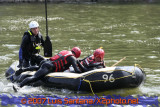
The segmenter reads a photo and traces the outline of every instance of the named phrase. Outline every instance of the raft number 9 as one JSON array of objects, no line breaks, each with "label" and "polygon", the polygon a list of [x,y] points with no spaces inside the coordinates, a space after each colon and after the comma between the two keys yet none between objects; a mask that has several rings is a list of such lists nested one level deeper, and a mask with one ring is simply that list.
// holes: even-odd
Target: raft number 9
[{"label": "raft number 9", "polygon": [[116,81],[115,80],[112,73],[111,75],[104,74],[103,76],[102,74],[102,78],[106,81],[105,82],[107,81],[112,82]]}]

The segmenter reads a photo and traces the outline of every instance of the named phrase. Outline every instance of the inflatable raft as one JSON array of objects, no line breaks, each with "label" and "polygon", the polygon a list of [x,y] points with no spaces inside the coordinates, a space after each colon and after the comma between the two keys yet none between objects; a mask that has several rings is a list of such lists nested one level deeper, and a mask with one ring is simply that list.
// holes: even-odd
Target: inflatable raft
[{"label": "inflatable raft", "polygon": [[[135,65],[136,66],[124,66],[108,67],[100,69],[93,70],[83,73],[62,72],[54,72],[47,75],[43,78],[37,82],[29,85],[38,86],[52,87],[59,88],[65,88],[76,91],[89,91],[96,92],[103,91],[107,90],[112,89],[124,88],[137,87],[141,84],[142,84],[146,77],[144,72],[142,69]],[[19,82],[23,80],[25,78],[34,75],[34,73],[37,71],[29,71],[25,72],[18,76],[10,76],[13,74],[18,70],[17,65],[18,65],[18,61],[17,61],[13,63],[6,72],[6,76],[8,80],[9,80],[12,82]]]}]

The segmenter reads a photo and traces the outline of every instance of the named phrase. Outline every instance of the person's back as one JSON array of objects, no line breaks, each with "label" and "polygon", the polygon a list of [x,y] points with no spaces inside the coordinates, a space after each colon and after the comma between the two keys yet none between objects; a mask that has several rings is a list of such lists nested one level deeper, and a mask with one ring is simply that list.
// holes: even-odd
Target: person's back
[{"label": "person's back", "polygon": [[75,61],[74,58],[71,57],[74,56],[71,51],[64,50],[64,51],[59,52],[58,54],[50,58],[50,62],[51,60],[52,62],[56,67],[54,68],[57,68],[53,71],[56,72],[61,72],[67,69],[68,69],[71,64],[71,62]]},{"label": "person's back", "polygon": [[[77,58],[80,56],[81,52],[82,51],[76,51],[80,49],[76,47],[75,47],[70,51],[65,50],[63,51],[62,51],[56,55],[50,58],[50,59],[55,66],[56,66],[54,72],[62,72],[68,69],[70,69],[68,68],[72,65],[75,71],[75,72],[79,73],[81,72],[80,70],[84,71],[86,69],[77,61],[76,57]],[[78,65],[81,69],[80,69],[76,66]]]}]

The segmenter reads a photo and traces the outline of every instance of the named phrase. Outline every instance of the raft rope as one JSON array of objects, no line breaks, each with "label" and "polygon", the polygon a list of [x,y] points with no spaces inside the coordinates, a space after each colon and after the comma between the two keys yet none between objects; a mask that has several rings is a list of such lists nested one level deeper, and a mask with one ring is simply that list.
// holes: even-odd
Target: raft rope
[{"label": "raft rope", "polygon": [[139,64],[135,64],[135,67],[137,67],[141,69],[143,71],[144,71],[140,65]]},{"label": "raft rope", "polygon": [[[83,82],[84,81],[89,84],[90,88],[91,91],[94,96],[95,94],[93,90],[92,85],[91,83],[94,82],[100,82],[104,81],[105,82],[110,81],[114,81],[120,79],[129,77],[133,77],[134,76],[136,67],[140,68],[142,70],[141,66],[139,64],[135,64],[134,67],[133,72],[131,72],[124,70],[109,70],[113,72],[120,71],[124,71],[130,73],[131,73],[131,75],[120,77],[115,79],[109,80],[110,79],[106,80],[96,80],[92,81],[85,79],[87,76],[92,75],[90,74],[86,76],[84,76]],[[95,72],[91,74],[97,73]],[[79,85],[79,87],[78,90],[80,87]],[[98,72],[99,72],[99,71],[98,70]],[[106,71],[105,70],[105,72],[106,72]]]},{"label": "raft rope", "polygon": [[83,81],[84,81],[88,83],[89,83],[90,88],[93,95],[95,95],[95,94],[92,87],[91,83],[92,81],[87,80],[83,79]]}]

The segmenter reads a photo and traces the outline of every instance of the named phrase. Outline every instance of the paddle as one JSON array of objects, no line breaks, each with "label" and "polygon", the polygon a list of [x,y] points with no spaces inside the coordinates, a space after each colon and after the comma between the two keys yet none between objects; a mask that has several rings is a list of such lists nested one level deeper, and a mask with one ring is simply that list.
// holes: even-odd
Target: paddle
[{"label": "paddle", "polygon": [[52,57],[52,44],[50,40],[50,37],[48,35],[48,27],[47,14],[47,0],[45,0],[45,9],[46,23],[46,38],[44,42],[44,56],[47,57]]},{"label": "paddle", "polygon": [[121,59],[117,62],[110,67],[113,67],[115,66],[124,60],[125,59],[127,58],[125,57]]}]

